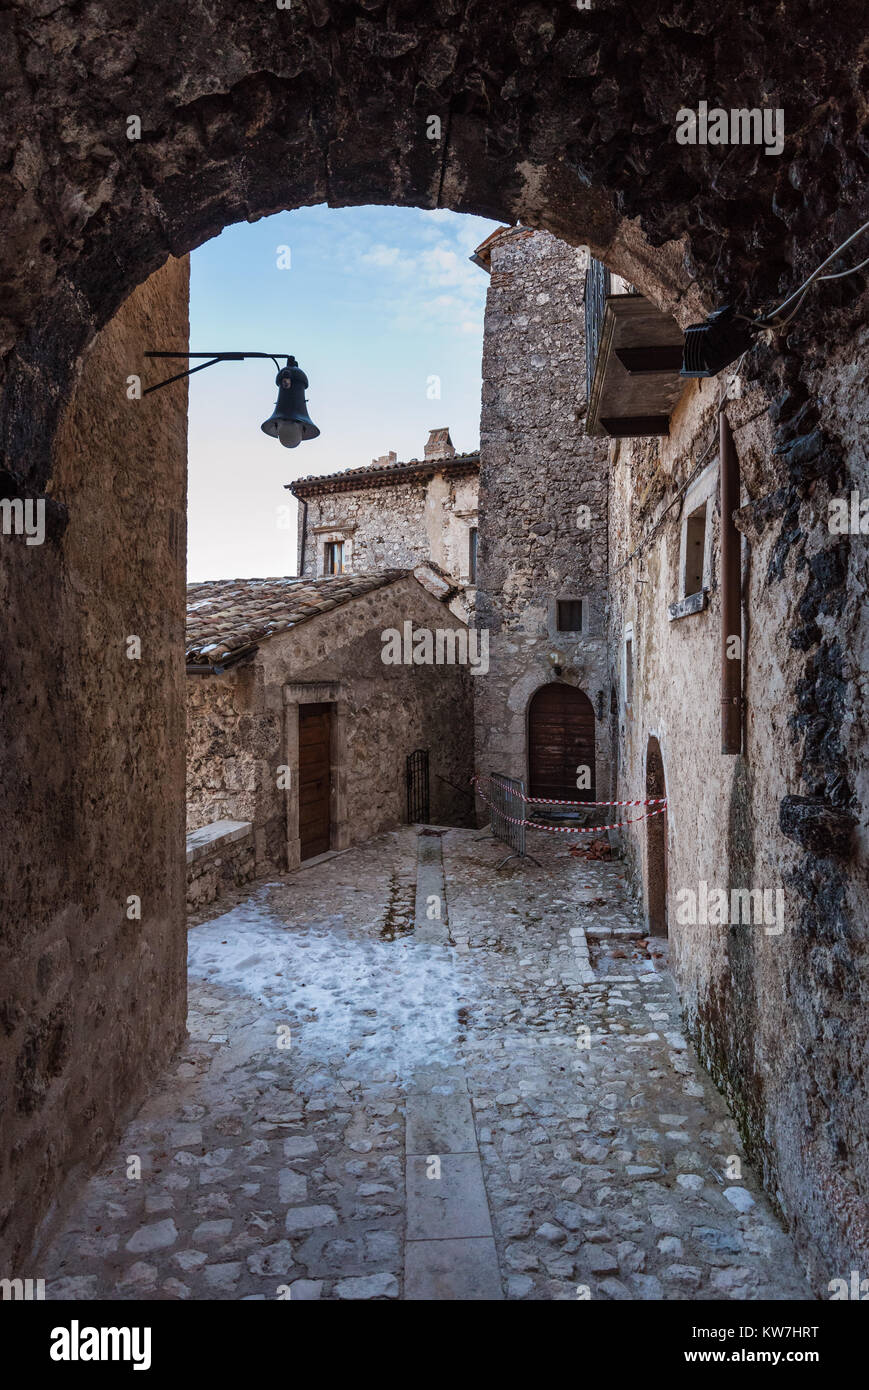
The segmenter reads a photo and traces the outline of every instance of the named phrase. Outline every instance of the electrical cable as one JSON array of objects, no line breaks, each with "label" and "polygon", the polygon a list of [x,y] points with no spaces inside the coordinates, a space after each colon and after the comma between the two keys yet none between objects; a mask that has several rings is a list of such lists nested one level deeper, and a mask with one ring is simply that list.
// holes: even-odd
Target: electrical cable
[{"label": "electrical cable", "polygon": [[[784,326],[775,324],[775,318],[791,305],[799,296],[799,301],[794,312],[798,309],[810,286],[820,279],[840,278],[854,273],[868,262],[862,262],[858,265],[836,275],[822,276],[821,272],[863,233],[869,228],[869,220],[853,233],[822,262],[803,283],[774,310],[767,314],[759,316],[753,322],[760,326]],[[793,316],[792,313],[783,323],[788,323]]]},{"label": "electrical cable", "polygon": [[839,279],[855,273],[867,265],[869,265],[869,256],[856,265],[846,270],[837,273],[824,275],[818,277],[819,281],[823,281]]},{"label": "electrical cable", "polygon": [[[755,327],[784,328],[798,313],[812,285],[821,281],[845,278],[857,272],[869,264],[869,257],[849,269],[825,275],[820,273],[869,228],[869,220],[853,233],[822,262],[805,281],[774,310],[750,320],[743,314],[735,315]],[[681,499],[700,471],[702,465],[715,445],[716,435],[698,460],[688,479],[675,495],[651,529],[624,561],[611,572],[616,574],[626,567],[654,538],[672,507]],[[717,418],[731,384],[736,380],[746,355],[752,349],[748,348],[743,352],[716,405],[715,413],[717,430]],[[793,304],[793,308],[784,320],[776,317]]]}]

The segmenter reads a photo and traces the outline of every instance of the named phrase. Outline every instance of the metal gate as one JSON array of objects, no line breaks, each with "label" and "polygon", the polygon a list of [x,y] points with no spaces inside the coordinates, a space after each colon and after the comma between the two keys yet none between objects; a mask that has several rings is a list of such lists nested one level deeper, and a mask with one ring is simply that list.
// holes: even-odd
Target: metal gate
[{"label": "metal gate", "polygon": [[499,868],[513,857],[526,858],[526,809],[524,781],[493,772],[489,778],[490,806],[490,826],[493,835],[503,840],[513,852],[498,864]]},{"label": "metal gate", "polygon": [[429,766],[429,750],[418,749],[411,753],[406,760],[407,818],[409,824],[418,823],[428,824],[430,817]]}]

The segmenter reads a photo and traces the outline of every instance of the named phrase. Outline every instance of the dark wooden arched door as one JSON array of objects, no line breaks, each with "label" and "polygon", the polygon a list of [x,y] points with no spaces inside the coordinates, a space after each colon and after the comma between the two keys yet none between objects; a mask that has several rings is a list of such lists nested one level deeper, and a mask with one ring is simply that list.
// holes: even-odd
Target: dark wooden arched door
[{"label": "dark wooden arched door", "polygon": [[[667,814],[648,815],[646,823],[647,868],[647,886],[646,901],[648,929],[652,935],[667,937],[668,933],[667,901],[668,893]],[[648,740],[646,767],[646,798],[662,798],[667,796],[664,768],[659,740],[653,736]],[[658,808],[648,807],[650,813]]]},{"label": "dark wooden arched door", "polygon": [[[595,717],[591,701],[582,691],[564,683],[553,683],[539,689],[532,699],[529,709],[528,739],[529,747],[529,795],[563,800],[590,801],[595,800]],[[588,767],[590,771],[590,785],[584,789],[577,788],[578,767]]]}]

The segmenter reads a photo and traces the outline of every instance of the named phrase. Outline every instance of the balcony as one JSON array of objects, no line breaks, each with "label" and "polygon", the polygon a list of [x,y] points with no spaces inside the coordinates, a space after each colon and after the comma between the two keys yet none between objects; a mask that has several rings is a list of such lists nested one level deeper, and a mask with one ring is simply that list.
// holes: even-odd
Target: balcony
[{"label": "balcony", "polygon": [[669,419],[686,383],[680,374],[684,336],[675,321],[654,306],[618,276],[612,275],[602,263],[591,257],[585,292],[587,399],[586,433],[596,437],[642,437],[669,434]]}]

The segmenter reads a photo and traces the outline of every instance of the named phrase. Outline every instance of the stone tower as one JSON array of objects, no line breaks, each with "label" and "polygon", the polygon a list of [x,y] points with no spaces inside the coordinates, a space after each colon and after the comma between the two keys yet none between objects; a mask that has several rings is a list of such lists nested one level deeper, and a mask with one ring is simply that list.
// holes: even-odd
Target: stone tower
[{"label": "stone tower", "polygon": [[578,785],[568,755],[554,780],[539,767],[541,736],[532,726],[539,717],[538,692],[555,682],[572,690],[547,691],[541,700],[555,710],[581,705],[583,725],[593,746],[592,789],[573,791],[577,800],[610,796],[609,688],[606,639],[608,443],[584,435],[586,400],[584,299],[587,255],[547,233],[508,227],[483,244],[474,259],[491,273],[484,327],[478,574],[476,624],[490,632],[490,669],[475,683],[477,771],[525,778],[531,795],[535,783],[567,785],[566,796]]}]

